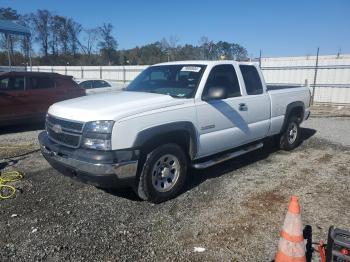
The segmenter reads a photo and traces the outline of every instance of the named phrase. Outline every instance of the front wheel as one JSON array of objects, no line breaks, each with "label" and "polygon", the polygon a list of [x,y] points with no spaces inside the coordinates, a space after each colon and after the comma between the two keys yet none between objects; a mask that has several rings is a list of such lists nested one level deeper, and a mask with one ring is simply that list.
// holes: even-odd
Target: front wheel
[{"label": "front wheel", "polygon": [[182,190],[185,180],[187,172],[187,159],[185,154],[181,147],[176,144],[168,144],[162,145],[156,148],[148,154],[141,172],[138,185],[137,192],[140,198],[155,203],[163,202],[177,196]]},{"label": "front wheel", "polygon": [[291,116],[289,120],[286,128],[283,133],[281,133],[279,142],[280,148],[284,150],[289,151],[293,149],[299,145],[301,137],[301,130],[299,125],[300,125],[298,118],[294,116]]}]

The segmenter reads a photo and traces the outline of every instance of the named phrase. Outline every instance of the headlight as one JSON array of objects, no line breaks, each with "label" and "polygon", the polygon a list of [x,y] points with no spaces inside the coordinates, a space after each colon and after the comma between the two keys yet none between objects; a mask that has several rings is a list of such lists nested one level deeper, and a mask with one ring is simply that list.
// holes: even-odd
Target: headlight
[{"label": "headlight", "polygon": [[114,123],[114,121],[108,121],[104,120],[102,121],[95,121],[86,123],[85,127],[84,128],[83,141],[82,146],[86,148],[94,149],[99,150],[111,150],[111,135]]},{"label": "headlight", "polygon": [[105,133],[111,133],[114,123],[114,121],[111,121],[103,120],[101,121],[95,121],[86,123],[85,128],[84,130],[88,132]]}]

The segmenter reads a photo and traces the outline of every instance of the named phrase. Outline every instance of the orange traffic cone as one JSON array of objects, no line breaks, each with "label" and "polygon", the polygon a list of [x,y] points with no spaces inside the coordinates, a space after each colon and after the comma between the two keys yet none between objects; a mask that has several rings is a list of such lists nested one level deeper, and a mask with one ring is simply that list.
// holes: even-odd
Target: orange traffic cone
[{"label": "orange traffic cone", "polygon": [[302,224],[300,211],[300,207],[296,196],[292,196],[289,205],[288,210],[281,232],[281,236],[279,241],[278,250],[275,258],[275,262],[306,262],[305,249]]}]

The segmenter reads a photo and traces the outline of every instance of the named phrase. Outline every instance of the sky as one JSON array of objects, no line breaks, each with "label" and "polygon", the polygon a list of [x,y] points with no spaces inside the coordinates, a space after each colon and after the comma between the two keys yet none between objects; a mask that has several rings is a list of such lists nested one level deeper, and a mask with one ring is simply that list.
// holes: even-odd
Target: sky
[{"label": "sky", "polygon": [[34,12],[38,9],[47,9],[56,14],[71,17],[85,28],[91,28],[110,22],[114,27],[113,33],[119,44],[119,49],[125,49],[150,43],[160,40],[164,37],[176,36],[179,40],[179,44],[198,44],[201,37],[205,36],[214,41],[225,41],[238,43],[245,47],[248,51],[249,56],[257,57],[262,49],[262,56],[286,56],[309,55],[315,54],[318,46],[321,54],[350,53],[350,0],[282,0],[217,0],[213,1],[201,0],[143,0],[112,1],[102,0],[97,1],[81,0],[0,0],[0,7],[10,7],[17,10],[20,14]]}]

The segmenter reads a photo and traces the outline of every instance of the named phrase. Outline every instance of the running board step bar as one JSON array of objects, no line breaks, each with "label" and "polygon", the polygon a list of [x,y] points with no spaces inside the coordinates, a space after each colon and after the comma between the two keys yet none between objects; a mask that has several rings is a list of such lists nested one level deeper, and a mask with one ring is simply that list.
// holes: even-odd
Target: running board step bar
[{"label": "running board step bar", "polygon": [[257,143],[259,144],[252,145],[237,151],[226,154],[207,161],[205,162],[195,163],[191,166],[196,169],[204,169],[223,162],[228,160],[239,156],[258,149],[262,147],[263,147],[263,143]]}]

